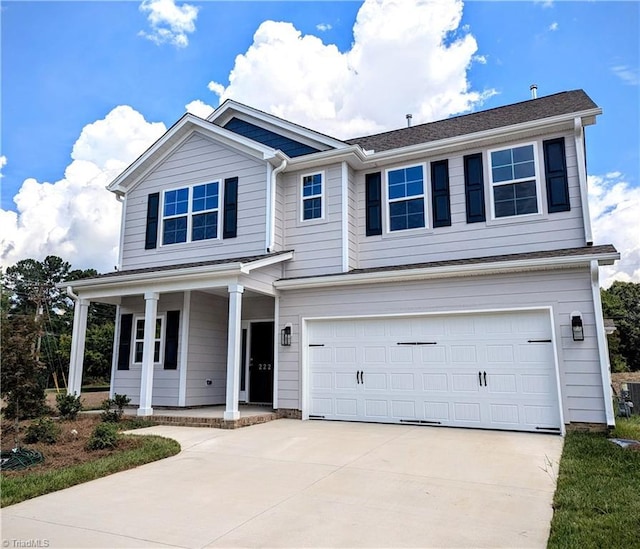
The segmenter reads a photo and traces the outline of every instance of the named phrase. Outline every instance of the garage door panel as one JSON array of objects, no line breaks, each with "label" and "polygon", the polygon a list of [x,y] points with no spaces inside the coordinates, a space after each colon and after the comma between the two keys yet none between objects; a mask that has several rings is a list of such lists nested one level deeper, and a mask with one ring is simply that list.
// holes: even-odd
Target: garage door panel
[{"label": "garage door panel", "polygon": [[477,373],[471,374],[451,374],[452,384],[452,390],[455,392],[472,392],[476,393],[479,391],[480,387]]},{"label": "garage door panel", "polygon": [[417,405],[416,401],[412,400],[393,400],[391,403],[391,414],[393,418],[398,420],[405,419],[418,419],[417,412]]},{"label": "garage door panel", "polygon": [[390,379],[390,388],[395,391],[416,391],[415,373],[391,373],[389,377]]},{"label": "garage door panel", "polygon": [[559,429],[560,424],[554,351],[550,318],[546,311],[510,311],[512,312],[335,320],[309,322],[309,342],[323,347],[309,347],[311,405],[314,415],[337,419],[384,422],[432,422],[440,425],[523,430]]},{"label": "garage door panel", "polygon": [[518,425],[520,423],[519,408],[516,404],[490,404],[491,422],[502,424]]},{"label": "garage door panel", "polygon": [[420,354],[421,360],[423,364],[446,365],[448,361],[447,360],[447,350],[445,346],[430,345],[428,346],[420,347]]},{"label": "garage door panel", "polygon": [[426,401],[423,404],[425,421],[443,421],[445,422],[451,419],[450,414],[450,406],[448,402]]},{"label": "garage door panel", "polygon": [[491,393],[507,393],[514,394],[518,392],[517,383],[517,379],[516,375],[510,374],[492,374],[488,377],[487,386],[487,390]]},{"label": "garage door panel", "polygon": [[356,419],[359,417],[358,410],[358,399],[352,398],[353,399],[343,398],[337,398],[335,402],[336,411],[336,415],[343,418]]},{"label": "garage door panel", "polygon": [[456,402],[453,404],[454,416],[454,420],[460,422],[473,422],[480,423],[481,419],[481,409],[480,404],[476,403],[460,402]]},{"label": "garage door panel", "polygon": [[363,349],[363,364],[385,364],[387,361],[387,347],[381,346],[365,346]]},{"label": "garage door panel", "polygon": [[464,364],[477,363],[478,359],[478,350],[476,346],[472,345],[451,345],[450,349],[451,355],[451,362],[454,364],[459,363]]},{"label": "garage door panel", "polygon": [[436,391],[449,392],[448,374],[437,374],[422,374],[423,386],[424,392],[432,392]]}]

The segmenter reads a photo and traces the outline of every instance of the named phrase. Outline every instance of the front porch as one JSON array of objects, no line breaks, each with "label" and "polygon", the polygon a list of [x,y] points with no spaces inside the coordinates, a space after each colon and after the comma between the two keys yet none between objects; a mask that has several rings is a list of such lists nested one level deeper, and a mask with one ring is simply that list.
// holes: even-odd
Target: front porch
[{"label": "front porch", "polygon": [[[239,418],[231,420],[224,419],[225,405],[207,406],[203,407],[183,409],[169,408],[155,408],[153,416],[149,417],[155,424],[161,425],[233,429],[264,423],[285,417],[283,414],[267,406],[249,405],[240,404],[239,409]],[[125,416],[137,416],[138,407],[129,407],[124,410]]]}]

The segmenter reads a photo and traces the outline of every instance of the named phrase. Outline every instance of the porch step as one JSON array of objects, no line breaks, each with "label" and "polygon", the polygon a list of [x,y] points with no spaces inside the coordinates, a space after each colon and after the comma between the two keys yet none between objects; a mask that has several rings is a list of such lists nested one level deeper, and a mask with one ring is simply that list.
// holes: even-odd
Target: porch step
[{"label": "porch step", "polygon": [[234,429],[268,422],[279,418],[279,416],[274,412],[243,417],[236,420],[225,420],[220,418],[187,417],[158,415],[154,415],[150,418],[155,424],[162,425],[213,428],[228,429]]}]

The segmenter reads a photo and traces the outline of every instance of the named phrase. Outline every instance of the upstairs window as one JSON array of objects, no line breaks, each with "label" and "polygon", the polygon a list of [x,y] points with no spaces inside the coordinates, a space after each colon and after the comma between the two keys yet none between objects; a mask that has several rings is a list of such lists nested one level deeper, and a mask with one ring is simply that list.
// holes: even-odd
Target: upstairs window
[{"label": "upstairs window", "polygon": [[304,221],[323,218],[323,191],[324,187],[323,182],[323,173],[316,173],[302,176],[301,190],[302,210],[302,220]]},{"label": "upstairs window", "polygon": [[422,165],[408,167],[387,171],[388,224],[389,231],[398,231],[425,227],[425,198],[424,171]]},{"label": "upstairs window", "polygon": [[[145,318],[136,318],[134,336],[134,363],[142,363],[143,358],[144,336]],[[160,353],[162,346],[162,318],[158,317],[156,321],[154,339],[154,363],[159,363],[161,359]]]},{"label": "upstairs window", "polygon": [[195,186],[165,191],[163,197],[163,217],[162,244],[167,245],[209,239],[214,239],[218,237],[219,210],[219,181]]},{"label": "upstairs window", "polygon": [[494,217],[499,218],[514,216],[535,214],[539,212],[538,200],[539,196],[537,173],[536,151],[533,144],[528,144],[519,147],[490,151],[491,192],[493,201]]}]

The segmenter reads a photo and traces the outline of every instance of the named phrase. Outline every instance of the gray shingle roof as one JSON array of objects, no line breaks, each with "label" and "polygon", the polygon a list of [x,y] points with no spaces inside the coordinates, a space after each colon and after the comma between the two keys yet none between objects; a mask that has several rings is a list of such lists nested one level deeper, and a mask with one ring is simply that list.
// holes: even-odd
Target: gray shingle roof
[{"label": "gray shingle roof", "polygon": [[[396,271],[416,269],[424,269],[442,267],[473,265],[514,261],[522,261],[540,259],[565,258],[593,255],[595,260],[597,255],[617,253],[616,249],[612,244],[603,245],[530,252],[479,257],[475,258],[448,260],[370,268],[354,269],[344,273],[333,273],[319,276],[331,277],[336,276]],[[310,275],[308,276],[287,278],[281,280],[301,280],[307,278],[315,278],[319,275]]]},{"label": "gray shingle roof", "polygon": [[377,152],[484,131],[506,126],[593,109],[598,107],[583,90],[573,90],[465,115],[368,136],[359,137],[346,140],[348,144],[356,144],[367,150],[373,150]]}]

